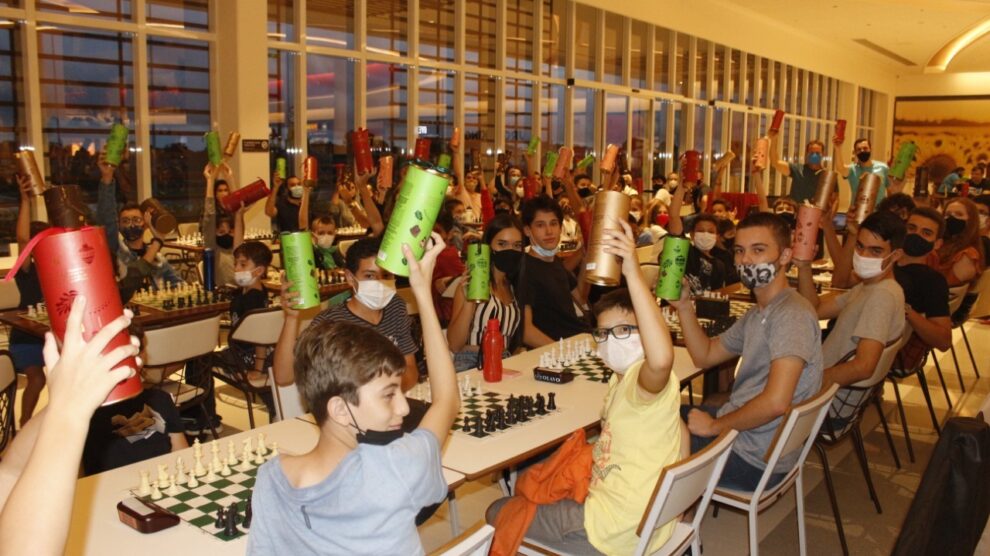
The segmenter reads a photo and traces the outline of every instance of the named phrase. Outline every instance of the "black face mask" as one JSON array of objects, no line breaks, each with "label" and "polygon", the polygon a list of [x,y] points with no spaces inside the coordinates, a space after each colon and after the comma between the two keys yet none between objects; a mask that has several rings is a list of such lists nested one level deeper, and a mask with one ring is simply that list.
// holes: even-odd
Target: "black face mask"
[{"label": "black face mask", "polygon": [[522,260],[523,252],[512,249],[506,249],[493,252],[491,256],[492,263],[494,264],[495,268],[511,277],[517,275]]},{"label": "black face mask", "polygon": [[344,402],[351,417],[353,427],[358,431],[356,439],[359,444],[364,444],[380,446],[384,446],[399,439],[404,435],[404,431],[401,429],[385,431],[369,430],[362,431],[358,426],[349,405]]},{"label": "black face mask", "polygon": [[856,154],[857,159],[862,163],[864,163],[871,159],[871,152],[867,151],[863,152],[860,152]]},{"label": "black face mask", "polygon": [[233,246],[234,239],[232,235],[228,234],[216,236],[216,242],[218,247],[225,249],[231,249]]},{"label": "black face mask", "polygon": [[952,237],[960,234],[965,231],[966,221],[949,215],[945,220],[946,227],[945,228],[947,237]]},{"label": "black face mask", "polygon": [[733,252],[734,244],[734,237],[730,237],[732,238],[723,238],[723,242],[725,246],[726,250],[727,250],[731,253]]},{"label": "black face mask", "polygon": [[903,251],[909,256],[914,257],[918,257],[928,254],[934,247],[934,243],[926,240],[918,234],[911,233],[906,235],[903,244]]},{"label": "black face mask", "polygon": [[130,242],[135,241],[143,236],[144,229],[140,226],[129,226],[120,228],[120,232],[126,241]]}]

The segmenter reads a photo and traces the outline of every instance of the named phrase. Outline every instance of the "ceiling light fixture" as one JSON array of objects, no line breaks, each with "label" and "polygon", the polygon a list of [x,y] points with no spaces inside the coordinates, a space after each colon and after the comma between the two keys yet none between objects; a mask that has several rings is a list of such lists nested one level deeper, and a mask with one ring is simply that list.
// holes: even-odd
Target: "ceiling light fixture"
[{"label": "ceiling light fixture", "polygon": [[924,73],[939,73],[944,72],[957,54],[970,45],[981,38],[990,33],[990,16],[962,33],[950,41],[935,54],[924,68]]}]

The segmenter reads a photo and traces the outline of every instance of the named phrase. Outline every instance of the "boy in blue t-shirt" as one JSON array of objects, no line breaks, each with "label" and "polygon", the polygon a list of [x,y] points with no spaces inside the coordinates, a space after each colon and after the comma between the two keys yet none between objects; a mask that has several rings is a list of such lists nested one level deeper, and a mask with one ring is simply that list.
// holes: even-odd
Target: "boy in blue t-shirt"
[{"label": "boy in blue t-shirt", "polygon": [[358,554],[424,554],[414,521],[421,507],[443,500],[447,491],[440,460],[441,447],[460,408],[454,368],[431,300],[431,278],[436,258],[444,246],[437,233],[432,236],[437,243],[418,263],[406,246],[403,253],[410,262],[410,283],[420,311],[433,402],[415,431],[405,436],[399,427],[410,409],[400,387],[406,361],[394,343],[368,328],[344,322],[325,321],[308,327],[299,337],[295,350],[294,370],[297,387],[320,428],[319,442],[311,452],[297,456],[281,455],[260,467],[252,499],[253,517],[248,554]]}]

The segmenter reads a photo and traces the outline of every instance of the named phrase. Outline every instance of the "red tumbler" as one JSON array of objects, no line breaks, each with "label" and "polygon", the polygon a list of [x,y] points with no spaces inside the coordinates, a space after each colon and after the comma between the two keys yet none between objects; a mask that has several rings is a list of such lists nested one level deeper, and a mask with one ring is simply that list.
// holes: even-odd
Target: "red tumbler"
[{"label": "red tumbler", "polygon": [[782,110],[777,109],[774,114],[769,130],[775,132],[779,131],[786,113]]},{"label": "red tumbler", "polygon": [[385,190],[391,188],[393,184],[393,159],[391,155],[387,155],[379,158],[379,169],[377,177],[377,185],[380,190]]},{"label": "red tumbler", "polygon": [[430,161],[431,140],[429,138],[421,137],[415,140],[414,158],[424,161]]},{"label": "red tumbler", "polygon": [[307,156],[303,163],[303,178],[304,184],[308,187],[315,187],[318,177],[318,164],[317,159],[313,156]]},{"label": "red tumbler", "polygon": [[683,182],[698,182],[701,178],[700,170],[701,158],[701,153],[698,151],[690,150],[684,152],[680,158],[680,171]]},{"label": "red tumbler", "polygon": [[485,382],[500,382],[502,379],[502,356],[504,349],[504,339],[500,330],[500,324],[498,319],[489,319],[483,337],[482,345],[483,355],[483,366],[482,371]]},{"label": "red tumbler", "polygon": [[841,144],[844,140],[847,121],[843,119],[836,120],[835,129],[835,134],[836,140]]},{"label": "red tumbler", "polygon": [[226,212],[233,213],[243,207],[249,206],[257,201],[265,198],[270,194],[270,190],[263,179],[260,178],[248,185],[234,191],[222,198],[218,200]]},{"label": "red tumbler", "polygon": [[371,173],[374,169],[374,164],[371,152],[368,129],[359,128],[352,132],[352,145],[356,169],[359,174],[364,174]]}]

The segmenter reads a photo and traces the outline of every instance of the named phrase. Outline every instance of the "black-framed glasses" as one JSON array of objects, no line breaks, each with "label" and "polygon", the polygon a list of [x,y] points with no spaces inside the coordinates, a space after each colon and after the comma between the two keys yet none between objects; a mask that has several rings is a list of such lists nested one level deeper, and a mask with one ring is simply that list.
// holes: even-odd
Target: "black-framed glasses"
[{"label": "black-framed glasses", "polygon": [[597,328],[592,330],[592,338],[598,343],[606,342],[610,333],[617,340],[629,338],[633,332],[638,331],[638,326],[632,325],[619,325],[609,328]]}]

